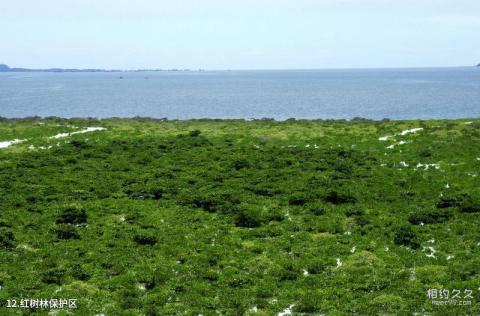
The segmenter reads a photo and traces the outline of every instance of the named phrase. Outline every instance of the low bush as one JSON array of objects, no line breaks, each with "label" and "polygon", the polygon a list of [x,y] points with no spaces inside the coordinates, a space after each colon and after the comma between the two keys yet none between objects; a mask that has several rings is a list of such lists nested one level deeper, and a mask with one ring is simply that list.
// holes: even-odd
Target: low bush
[{"label": "low bush", "polygon": [[330,190],[323,196],[323,200],[326,202],[337,205],[340,204],[354,203],[357,201],[356,197],[348,193],[342,192],[335,190]]},{"label": "low bush", "polygon": [[263,222],[263,217],[261,211],[250,207],[242,207],[238,212],[235,222],[236,226],[241,227],[252,228],[261,226]]},{"label": "low bush", "polygon": [[62,240],[75,239],[80,239],[80,236],[75,226],[74,226],[70,224],[58,224],[53,230],[57,238]]},{"label": "low bush", "polygon": [[144,232],[140,233],[134,234],[133,241],[139,245],[155,245],[158,241],[157,237],[152,233],[148,232]]},{"label": "low bush", "polygon": [[418,241],[416,233],[409,227],[407,226],[403,226],[405,227],[401,227],[396,231],[394,239],[394,243],[398,245],[401,245],[409,247],[413,249],[418,249],[420,246],[420,242]]},{"label": "low bush", "polygon": [[70,205],[65,207],[58,216],[56,220],[57,225],[58,224],[79,224],[86,223],[87,221],[87,216],[86,211],[82,208],[78,206],[74,205]]},{"label": "low bush", "polygon": [[295,195],[297,196],[293,196],[289,199],[288,204],[294,206],[301,206],[307,203],[307,197],[306,197],[302,195]]},{"label": "low bush", "polygon": [[411,214],[408,219],[409,222],[415,225],[424,224],[429,224],[442,223],[449,220],[453,217],[453,212],[447,209],[443,209],[439,210],[433,210],[416,212]]},{"label": "low bush", "polygon": [[42,273],[41,279],[43,283],[50,284],[54,284],[61,285],[64,275],[65,271],[63,269],[57,268],[50,268]]},{"label": "low bush", "polygon": [[15,238],[14,233],[9,229],[5,227],[0,227],[0,247],[2,248],[11,249],[16,247]]},{"label": "low bush", "polygon": [[217,212],[225,214],[230,213],[234,213],[236,210],[240,200],[229,193],[223,192],[210,192],[204,195],[189,197],[186,198],[187,203],[189,202],[192,206],[196,208],[200,208],[208,212]]}]

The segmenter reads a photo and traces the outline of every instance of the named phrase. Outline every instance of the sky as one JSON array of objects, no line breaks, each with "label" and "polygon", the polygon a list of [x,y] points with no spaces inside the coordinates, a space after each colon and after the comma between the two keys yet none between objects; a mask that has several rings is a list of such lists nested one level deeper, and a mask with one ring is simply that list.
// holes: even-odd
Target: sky
[{"label": "sky", "polygon": [[71,68],[139,69],[147,68],[218,69],[294,69],[470,66],[480,63],[480,0],[217,0],[41,0],[0,0],[0,62],[15,67],[42,68],[56,67]]}]

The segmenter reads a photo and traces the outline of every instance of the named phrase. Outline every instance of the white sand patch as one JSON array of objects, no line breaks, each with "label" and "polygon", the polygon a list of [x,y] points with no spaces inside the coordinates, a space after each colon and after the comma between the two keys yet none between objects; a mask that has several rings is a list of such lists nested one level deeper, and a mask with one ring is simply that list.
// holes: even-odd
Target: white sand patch
[{"label": "white sand patch", "polygon": [[426,164],[418,163],[416,167],[417,168],[424,168],[424,170],[428,170],[430,168],[435,168],[437,170],[441,169],[439,164]]},{"label": "white sand patch", "polygon": [[408,129],[401,132],[399,132],[401,133],[396,135],[399,135],[403,136],[405,135],[418,132],[419,131],[423,130],[423,128],[414,128],[412,129]]},{"label": "white sand patch", "polygon": [[[45,150],[53,148],[53,146],[52,145],[46,146],[42,146],[36,147],[33,145],[28,146],[29,150]],[[56,146],[60,146],[59,142]]]},{"label": "white sand patch", "polygon": [[3,148],[7,148],[13,145],[21,143],[27,140],[13,139],[15,140],[8,141],[4,141],[0,142],[0,149]]},{"label": "white sand patch", "polygon": [[80,134],[98,131],[102,131],[107,129],[106,128],[100,127],[88,127],[84,129],[79,131],[67,133],[62,133],[49,137],[51,139],[56,139],[68,137],[76,134]]},{"label": "white sand patch", "polygon": [[293,304],[288,307],[284,309],[284,310],[277,314],[277,316],[286,316],[293,315],[293,308],[295,305]]},{"label": "white sand patch", "polygon": [[285,217],[286,217],[288,221],[292,221],[292,219],[290,213],[287,211],[286,210]]},{"label": "white sand patch", "polygon": [[37,250],[28,244],[22,244],[18,246],[17,247],[17,248],[21,248],[25,250],[33,252],[37,251]]},{"label": "white sand patch", "polygon": [[416,280],[416,272],[415,268],[411,268],[410,271],[410,275],[409,280],[412,281]]},{"label": "white sand patch", "polygon": [[258,312],[258,308],[256,304],[255,306],[251,307],[248,311],[248,313],[254,313],[254,314]]},{"label": "white sand patch", "polygon": [[[387,140],[396,136],[404,136],[408,134],[412,134],[417,132],[423,130],[423,128],[415,128],[411,129],[408,129],[396,134],[392,135],[383,136],[378,138],[379,141],[387,141]],[[401,141],[397,144],[401,145],[407,143],[406,141]],[[391,146],[387,147],[388,148]]]},{"label": "white sand patch", "polygon": [[426,253],[426,257],[432,258],[436,258],[435,254],[436,252],[436,250],[432,247],[430,246],[425,249],[427,249],[431,252],[427,254]]},{"label": "white sand patch", "polygon": [[353,246],[350,250],[351,253],[355,253],[356,249],[356,246]]},{"label": "white sand patch", "polygon": [[342,266],[343,264],[343,263],[340,258],[336,258],[336,264],[337,268]]}]

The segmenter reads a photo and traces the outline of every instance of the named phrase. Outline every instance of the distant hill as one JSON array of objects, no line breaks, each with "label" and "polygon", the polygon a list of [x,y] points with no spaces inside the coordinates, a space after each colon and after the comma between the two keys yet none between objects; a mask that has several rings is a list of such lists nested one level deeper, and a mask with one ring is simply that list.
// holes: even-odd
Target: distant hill
[{"label": "distant hill", "polygon": [[119,72],[122,70],[116,70],[94,69],[70,69],[58,68],[40,69],[18,68],[10,68],[8,65],[4,64],[0,64],[0,72]]},{"label": "distant hill", "polygon": [[0,64],[0,72],[133,72],[156,71],[203,71],[203,69],[196,70],[184,69],[149,69],[127,70],[118,70],[112,69],[114,70],[100,69],[74,69],[56,68],[40,69],[18,68],[11,68],[5,64]]}]

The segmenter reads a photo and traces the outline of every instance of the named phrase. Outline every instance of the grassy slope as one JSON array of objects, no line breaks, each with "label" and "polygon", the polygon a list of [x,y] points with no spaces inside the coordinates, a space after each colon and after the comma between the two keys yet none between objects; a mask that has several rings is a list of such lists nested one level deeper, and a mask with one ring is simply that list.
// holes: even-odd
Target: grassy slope
[{"label": "grassy slope", "polygon": [[[102,313],[109,315],[175,315],[252,314],[272,316],[293,304],[296,313],[325,313],[329,315],[430,312],[437,314],[480,313],[478,304],[480,256],[479,208],[480,122],[450,121],[362,122],[322,121],[275,122],[271,121],[167,121],[110,119],[100,121],[52,120],[0,121],[0,141],[18,138],[28,140],[0,151],[0,300],[25,297],[79,298],[79,315]],[[428,288],[474,290],[473,307],[434,307],[425,295]],[[54,140],[47,138],[58,133],[75,131],[86,126],[104,126],[106,130]],[[418,127],[424,130],[382,141],[377,138]],[[439,168],[417,167],[418,163],[438,164]],[[29,145],[40,146],[53,145],[51,149],[29,149]],[[390,149],[385,148],[402,140],[407,142]],[[435,258],[426,256],[432,252],[428,247],[435,249]]]}]

